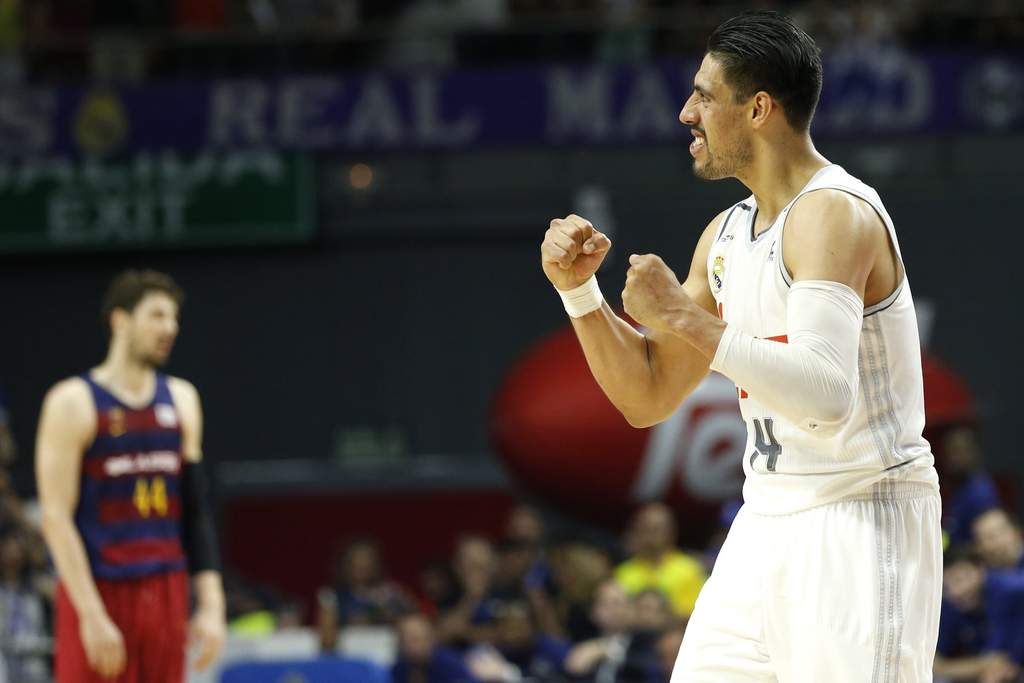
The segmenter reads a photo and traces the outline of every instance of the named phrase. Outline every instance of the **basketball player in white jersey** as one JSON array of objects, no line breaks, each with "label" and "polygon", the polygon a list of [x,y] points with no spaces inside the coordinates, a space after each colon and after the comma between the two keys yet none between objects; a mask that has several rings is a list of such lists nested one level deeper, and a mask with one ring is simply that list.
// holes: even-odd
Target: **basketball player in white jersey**
[{"label": "basketball player in white jersey", "polygon": [[609,398],[636,428],[666,420],[711,369],[735,381],[748,434],[744,461],[744,503],[690,620],[671,683],[777,682],[782,683],[918,683],[931,680],[941,593],[940,501],[930,445],[921,437],[924,421],[921,362],[915,311],[893,224],[875,191],[817,153],[808,130],[821,87],[821,54],[810,37],[781,15],[759,11],[730,19],[715,30],[679,120],[693,131],[694,174],[704,179],[737,178],[753,195],[717,215],[703,231],[683,284],[658,255],[632,255],[622,298],[626,311],[644,330],[639,333],[605,305],[594,275],[610,246],[609,239],[579,215],[552,221],[541,248],[543,270],[562,296],[592,371]]}]

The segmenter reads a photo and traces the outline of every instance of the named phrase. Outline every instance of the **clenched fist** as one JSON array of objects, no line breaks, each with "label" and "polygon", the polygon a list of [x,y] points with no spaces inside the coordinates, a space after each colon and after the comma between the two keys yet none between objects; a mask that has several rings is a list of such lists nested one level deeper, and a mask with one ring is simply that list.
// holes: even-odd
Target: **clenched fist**
[{"label": "clenched fist", "polygon": [[612,245],[608,237],[596,230],[590,222],[579,216],[572,214],[563,219],[552,220],[541,247],[542,266],[545,274],[556,288],[563,291],[569,290],[579,286],[585,282],[597,271]]},{"label": "clenched fist", "polygon": [[636,322],[650,329],[669,330],[672,321],[695,305],[685,292],[673,271],[657,255],[632,255],[629,260],[631,266],[627,272],[625,288],[622,294],[622,299],[625,310]]}]

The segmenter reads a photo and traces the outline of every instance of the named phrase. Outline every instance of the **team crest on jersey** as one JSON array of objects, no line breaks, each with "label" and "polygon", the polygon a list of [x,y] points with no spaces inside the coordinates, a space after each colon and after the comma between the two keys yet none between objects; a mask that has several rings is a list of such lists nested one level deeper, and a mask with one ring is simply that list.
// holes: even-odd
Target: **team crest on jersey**
[{"label": "team crest on jersey", "polygon": [[724,256],[718,255],[715,258],[712,270],[712,279],[715,291],[720,292],[724,285],[724,276],[725,268],[724,261]]},{"label": "team crest on jersey", "polygon": [[109,436],[118,437],[126,433],[125,422],[125,414],[122,408],[115,407],[108,411],[109,429]]},{"label": "team crest on jersey", "polygon": [[167,404],[157,404],[155,407],[155,417],[158,424],[165,428],[172,428],[177,426],[178,420],[177,415],[173,407]]}]

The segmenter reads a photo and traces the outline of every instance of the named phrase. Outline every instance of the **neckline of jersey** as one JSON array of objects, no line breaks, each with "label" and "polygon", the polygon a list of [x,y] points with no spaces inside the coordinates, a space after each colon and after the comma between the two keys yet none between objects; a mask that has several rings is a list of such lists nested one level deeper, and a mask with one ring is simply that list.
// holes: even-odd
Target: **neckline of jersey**
[{"label": "neckline of jersey", "polygon": [[763,236],[772,231],[779,221],[788,211],[799,197],[806,192],[807,188],[827,170],[834,167],[838,167],[838,164],[830,163],[817,170],[812,176],[775,217],[770,225],[759,234],[755,235],[754,231],[756,218],[759,212],[759,207],[755,196],[751,195],[750,200],[752,208],[748,231],[749,239],[748,244],[753,245],[760,241]]},{"label": "neckline of jersey", "polygon": [[88,371],[87,376],[89,381],[108,395],[123,408],[134,411],[141,411],[146,410],[155,404],[159,391],[159,373],[154,373],[154,384],[152,396],[147,401],[140,405],[135,405],[119,396],[109,387],[99,382],[93,375],[93,371]]}]

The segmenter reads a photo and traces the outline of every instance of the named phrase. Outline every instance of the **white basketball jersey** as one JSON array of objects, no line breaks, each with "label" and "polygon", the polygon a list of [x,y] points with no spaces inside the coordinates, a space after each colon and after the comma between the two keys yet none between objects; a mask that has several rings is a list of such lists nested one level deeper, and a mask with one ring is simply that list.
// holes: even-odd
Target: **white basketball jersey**
[{"label": "white basketball jersey", "polygon": [[[851,416],[841,431],[825,439],[793,423],[760,403],[757,397],[738,387],[740,409],[747,426],[747,441],[743,465],[745,474],[744,500],[756,513],[785,514],[846,498],[872,498],[898,494],[901,489],[939,486],[929,443],[921,436],[925,421],[920,343],[916,315],[909,284],[905,275],[895,291],[883,301],[865,308],[859,348],[859,382]],[[783,263],[782,242],[786,218],[795,200],[808,192],[823,189],[840,190],[859,197],[872,206],[884,222],[902,262],[894,226],[876,191],[851,175],[836,164],[820,169],[766,230],[754,237],[753,228],[758,209],[753,196],[731,207],[718,231],[708,257],[708,280],[722,319],[751,335],[785,344],[787,340],[787,297],[792,280]]]}]

